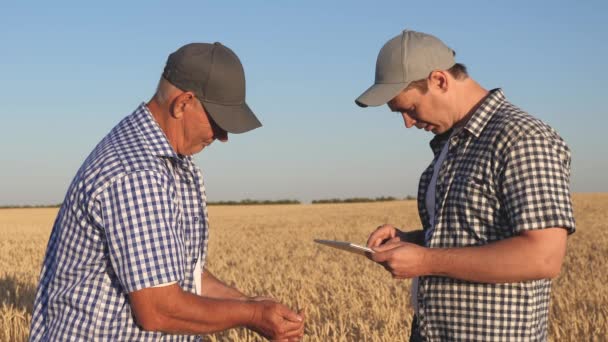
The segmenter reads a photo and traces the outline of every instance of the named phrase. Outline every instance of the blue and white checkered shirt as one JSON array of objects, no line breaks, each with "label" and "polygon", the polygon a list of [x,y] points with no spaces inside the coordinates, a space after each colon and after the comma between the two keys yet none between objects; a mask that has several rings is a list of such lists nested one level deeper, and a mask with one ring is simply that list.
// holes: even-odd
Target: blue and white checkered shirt
[{"label": "blue and white checkered shirt", "polygon": [[[490,92],[462,129],[452,135],[448,132],[435,137],[430,143],[436,157],[421,176],[418,195],[418,208],[425,232],[432,228],[425,200],[435,163],[442,148],[448,143],[447,155],[439,170],[435,191],[434,230],[428,234],[427,246],[433,248],[480,246],[515,236],[525,231],[556,227],[564,228],[570,233],[576,231],[569,189],[570,163],[570,149],[554,129],[509,103],[500,89]],[[478,283],[437,276],[426,276],[419,279],[418,292],[418,317],[420,334],[428,341],[546,341],[547,327],[551,280],[547,279],[501,284]]]},{"label": "blue and white checkered shirt", "polygon": [[144,331],[135,323],[129,302],[128,293],[161,284],[177,282],[183,290],[195,293],[194,267],[198,260],[203,264],[206,256],[208,229],[205,192],[201,173],[189,156],[180,156],[173,150],[166,137],[145,105],[141,104],[133,113],[121,121],[97,146],[82,165],[69,188],[54,225],[48,245],[35,302],[30,334],[30,341],[146,341],[150,340],[181,341],[198,340],[197,336],[183,336]]}]

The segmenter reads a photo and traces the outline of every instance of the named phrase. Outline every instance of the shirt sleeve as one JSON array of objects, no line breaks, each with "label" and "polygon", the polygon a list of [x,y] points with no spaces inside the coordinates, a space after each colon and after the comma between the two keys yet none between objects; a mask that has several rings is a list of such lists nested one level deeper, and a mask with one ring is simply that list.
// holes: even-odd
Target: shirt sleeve
[{"label": "shirt sleeve", "polygon": [[502,194],[510,225],[515,233],[526,230],[560,227],[567,229],[569,233],[573,233],[575,229],[569,185],[570,179],[570,152],[564,141],[557,137],[550,137],[538,136],[528,136],[518,141],[510,148],[506,157],[505,168],[501,178]]},{"label": "shirt sleeve", "polygon": [[148,170],[129,174],[114,182],[102,195],[102,216],[109,257],[113,270],[128,293],[157,285],[183,281],[184,277],[184,239],[178,223],[180,213],[171,193],[168,178]]}]

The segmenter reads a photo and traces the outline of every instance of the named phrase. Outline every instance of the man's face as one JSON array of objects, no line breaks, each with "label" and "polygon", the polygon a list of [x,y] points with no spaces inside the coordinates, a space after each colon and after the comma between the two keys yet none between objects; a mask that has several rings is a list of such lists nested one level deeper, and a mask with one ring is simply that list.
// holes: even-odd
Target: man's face
[{"label": "man's face", "polygon": [[216,139],[224,142],[228,140],[228,133],[217,125],[206,111],[205,109],[198,99],[192,98],[192,102],[184,114],[184,145],[187,146],[186,149],[189,153],[184,153],[189,155],[197,153],[212,143]]},{"label": "man's face", "polygon": [[421,90],[415,87],[411,87],[404,90],[390,101],[387,104],[391,111],[401,113],[406,127],[408,128],[415,127],[438,134],[448,131],[452,127],[449,123],[446,108],[442,104],[441,98],[432,88],[423,94]]}]

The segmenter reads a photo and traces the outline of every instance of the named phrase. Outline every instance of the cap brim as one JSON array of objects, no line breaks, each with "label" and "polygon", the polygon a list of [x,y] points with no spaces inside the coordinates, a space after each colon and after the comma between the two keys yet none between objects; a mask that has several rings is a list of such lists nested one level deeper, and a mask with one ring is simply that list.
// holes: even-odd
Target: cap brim
[{"label": "cap brim", "polygon": [[219,126],[227,132],[235,134],[242,133],[261,127],[261,123],[245,102],[239,105],[223,105],[205,101],[201,101],[208,113]]},{"label": "cap brim", "polygon": [[355,100],[355,103],[361,107],[375,106],[379,106],[385,104],[398,95],[401,91],[407,87],[408,83],[385,83],[381,84],[374,84]]}]

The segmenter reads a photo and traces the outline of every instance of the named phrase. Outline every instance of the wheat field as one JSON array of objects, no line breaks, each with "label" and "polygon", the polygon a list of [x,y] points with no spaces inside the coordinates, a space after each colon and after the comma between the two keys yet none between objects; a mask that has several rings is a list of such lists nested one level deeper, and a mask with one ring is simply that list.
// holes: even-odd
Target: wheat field
[{"label": "wheat field", "polygon": [[[346,204],[254,206],[213,206],[209,208],[211,224],[208,267],[217,276],[248,294],[273,296],[294,308],[305,308],[307,313],[306,341],[408,341],[412,312],[408,302],[410,281],[394,281],[384,269],[362,257],[320,246],[312,242],[313,238],[336,239],[364,243],[370,231],[382,223],[389,222],[408,230],[420,227],[415,201]],[[575,194],[573,198],[578,231],[569,238],[567,255],[560,276],[554,281],[550,314],[550,341],[607,341],[608,331],[608,193],[595,194]],[[41,263],[50,231],[57,209],[0,209],[0,341],[23,341],[27,339],[32,307]],[[244,329],[234,329],[223,333],[206,336],[205,341],[260,341],[257,336]]]}]

